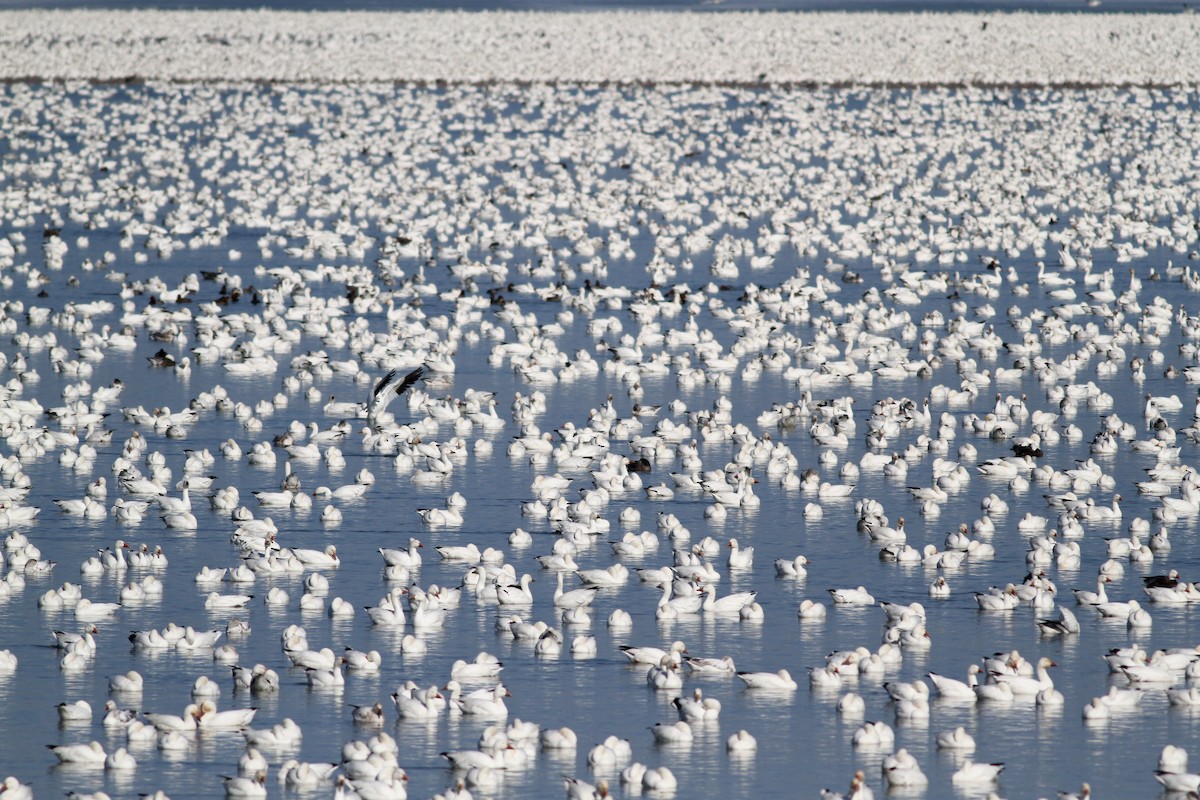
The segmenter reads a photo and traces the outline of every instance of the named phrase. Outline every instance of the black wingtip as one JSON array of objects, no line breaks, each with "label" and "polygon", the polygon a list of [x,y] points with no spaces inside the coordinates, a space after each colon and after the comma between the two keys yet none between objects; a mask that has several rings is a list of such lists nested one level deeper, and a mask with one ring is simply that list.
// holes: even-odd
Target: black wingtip
[{"label": "black wingtip", "polygon": [[394,378],[396,373],[396,369],[392,369],[377,382],[374,388],[372,396],[377,397],[380,393]]},{"label": "black wingtip", "polygon": [[406,391],[414,384],[421,379],[424,373],[425,367],[422,365],[414,369],[403,378],[397,391],[397,395],[403,394]]}]

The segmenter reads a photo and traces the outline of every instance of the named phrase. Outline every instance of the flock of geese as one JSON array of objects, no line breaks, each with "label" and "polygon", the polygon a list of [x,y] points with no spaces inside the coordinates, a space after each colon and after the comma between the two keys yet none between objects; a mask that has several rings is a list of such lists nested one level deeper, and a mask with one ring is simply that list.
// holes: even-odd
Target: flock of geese
[{"label": "flock of geese", "polygon": [[[1012,224],[995,237],[970,214],[984,186],[951,159],[926,170],[881,141],[872,175],[857,167],[860,141],[820,119],[806,136],[829,136],[821,171],[776,137],[720,132],[726,146],[822,187],[811,207],[762,173],[757,189],[733,181],[701,140],[667,144],[701,188],[669,193],[652,143],[602,127],[597,136],[622,142],[601,159],[570,140],[549,164],[499,136],[442,165],[443,123],[413,130],[403,154],[383,145],[398,131],[376,96],[347,89],[284,90],[318,126],[334,120],[329,91],[365,121],[345,152],[380,167],[345,177],[314,153],[312,185],[224,186],[236,146],[215,138],[203,156],[187,153],[192,129],[178,122],[189,90],[124,89],[171,135],[98,136],[125,123],[103,107],[116,89],[7,86],[5,91],[63,124],[44,128],[47,149],[129,180],[118,188],[95,176],[97,208],[56,203],[37,242],[18,229],[0,237],[0,283],[24,299],[2,301],[0,514],[4,557],[0,604],[36,603],[53,633],[61,672],[86,677],[128,607],[159,602],[171,584],[194,583],[197,604],[224,627],[167,624],[127,635],[136,659],[170,651],[209,655],[227,678],[196,677],[182,713],[137,708],[146,683],[137,670],[109,677],[99,741],[46,745],[61,764],[125,774],[169,752],[188,754],[209,731],[241,731],[246,750],[223,778],[227,797],[265,798],[271,772],[286,789],[326,789],[338,798],[407,798],[406,756],[388,724],[455,717],[480,723],[478,747],[441,753],[450,775],[441,799],[493,794],[545,753],[569,753],[604,732],[509,718],[522,702],[500,679],[505,665],[485,651],[469,659],[452,632],[461,607],[488,608],[496,636],[527,645],[530,658],[620,656],[672,714],[639,743],[612,735],[587,750],[587,768],[562,779],[571,800],[608,796],[612,780],[631,794],[698,790],[680,770],[639,760],[651,745],[687,752],[724,707],[697,683],[705,675],[790,707],[800,683],[786,663],[739,671],[731,655],[697,655],[665,633],[686,619],[725,620],[746,631],[784,613],[807,627],[866,606],[882,611],[879,641],[850,642],[807,670],[808,690],[855,726],[849,745],[879,761],[824,797],[873,798],[876,786],[941,793],[886,720],[865,720],[871,687],[881,687],[898,727],[967,704],[1065,706],[1054,659],[1011,650],[964,658],[960,673],[897,681],[898,672],[938,645],[923,602],[898,603],[794,550],[770,552],[735,524],[769,503],[793,502],[810,537],[858,537],[931,604],[971,595],[982,619],[1029,612],[1040,642],[1087,636],[1107,619],[1127,626],[1130,643],[1102,654],[1115,682],[1076,712],[1090,725],[1137,709],[1151,691],[1180,708],[1200,707],[1200,646],[1142,647],[1158,617],[1200,600],[1200,588],[1181,574],[1191,542],[1172,535],[1200,515],[1200,475],[1184,460],[1200,437],[1200,398],[1180,400],[1180,386],[1200,382],[1200,320],[1186,301],[1200,284],[1190,266],[1144,265],[1147,249],[1195,256],[1196,226],[1150,223],[1132,199],[1110,203],[1113,220],[1086,214],[1064,190],[1060,210],[1029,212],[1020,196],[1055,165],[1017,170],[993,207]],[[456,658],[445,679],[424,687],[410,680],[346,716],[366,733],[320,763],[291,758],[303,732],[291,718],[255,728],[257,710],[221,703],[296,692],[287,675],[327,693],[436,648]],[[518,527],[503,541],[473,541],[471,491],[441,491],[461,475],[485,483],[498,442],[512,466],[531,473],[528,495],[511,507],[548,539]],[[399,637],[398,653],[331,647],[289,619],[272,663],[243,663],[238,649],[265,636],[246,620],[261,606],[306,620],[360,618]],[[422,203],[459,203],[429,218],[399,207],[389,223],[409,232],[376,239],[339,200],[395,196],[389,159],[423,176]],[[977,739],[963,727],[946,727],[935,742],[956,756],[953,786],[998,797],[1005,764],[973,760]],[[162,525],[171,545],[131,544],[132,533],[95,552],[45,535],[49,526],[81,531],[109,519],[124,532]],[[923,110],[874,98],[835,116],[884,123],[899,142],[930,129]],[[1162,204],[1195,209],[1195,194],[1168,179],[1159,150],[1138,150],[1138,187]],[[466,169],[530,169],[547,194],[475,193]],[[470,351],[521,383],[510,402],[453,376]],[[177,383],[187,407],[121,405],[140,369]],[[214,527],[231,538],[228,562],[181,576],[176,557]],[[774,590],[723,591],[722,580],[761,578],[766,563],[779,584],[805,591],[817,576],[834,588],[783,609]],[[375,504],[381,481],[403,481],[445,502],[404,516]],[[489,101],[462,87],[414,100],[413,115],[436,120],[439,103],[490,119]],[[232,225],[260,226],[259,256],[305,264],[242,268],[225,239]],[[1185,751],[1170,746],[1152,773],[1170,793],[1200,792]],[[237,223],[215,217],[213,192],[160,163],[219,163],[210,179],[238,207]],[[337,534],[348,508],[378,509],[393,532],[363,544]],[[175,250],[225,248],[230,267],[169,276]],[[377,564],[385,593],[364,607],[363,587],[336,584],[343,561]],[[1147,135],[1136,117],[1119,117],[1125,137],[1088,139],[1102,154],[1126,157]],[[365,466],[341,485],[304,486],[307,474],[343,475],[349,450],[390,466],[385,478]],[[609,177],[613,161],[630,177],[639,200],[599,198],[582,187]],[[65,730],[90,729],[101,710],[74,696],[56,707]],[[574,383],[609,387],[588,410],[557,408],[555,392]],[[639,621],[664,635],[605,654],[593,625],[624,637]],[[723,738],[729,759],[753,761],[768,730],[738,730]],[[83,495],[49,499],[32,476],[54,463]],[[220,462],[244,463],[277,485],[222,485]],[[950,529],[943,542],[910,542],[903,513]],[[296,547],[294,531],[309,514],[334,543]],[[1012,566],[1002,586],[970,586],[972,566]],[[976,112],[969,92],[936,95],[949,117]],[[842,210],[897,220],[889,231],[845,224]],[[220,419],[239,432],[210,447],[189,447]],[[972,185],[948,214],[940,198],[946,176]],[[19,681],[30,667],[1,649],[0,682]],[[113,226],[119,251],[94,252],[88,232]],[[270,120],[273,101],[246,91],[242,111]],[[33,796],[28,774],[0,784],[2,799]],[[132,354],[147,360],[103,385],[97,377]],[[433,557],[452,583],[422,585],[422,570]],[[1128,481],[1117,458],[1146,463],[1146,480]],[[749,126],[784,125],[754,103]],[[330,383],[353,386],[363,401],[328,396]],[[755,388],[786,384],[789,399],[772,402]],[[506,123],[516,134],[545,120],[517,115]],[[645,606],[598,613],[614,595]],[[1064,102],[1062,125],[1080,125],[1081,109]],[[881,497],[860,490],[868,478],[893,488]],[[554,573],[553,591],[534,589],[540,571]],[[1069,236],[1054,228],[1067,211],[1077,214]],[[171,174],[170,192],[138,178]],[[1098,90],[1088,101],[1111,109],[1115,96]],[[704,536],[680,519],[691,503]],[[876,259],[870,276],[845,264]],[[1088,782],[1062,799],[1092,796]],[[898,209],[925,207],[924,222]],[[77,130],[78,147],[55,137]],[[997,253],[973,264],[969,251]],[[979,512],[961,501],[983,495]]]},{"label": "flock of geese", "polygon": [[689,85],[696,82],[742,85],[883,85],[1096,86],[1174,87],[1195,84],[1200,76],[1195,64],[1197,30],[1187,4],[1143,4],[1126,0],[1081,0],[1077,3],[921,6],[939,12],[866,11],[858,4],[823,4],[828,11],[780,12],[814,6],[779,2],[731,5],[697,2],[616,7],[598,2],[581,3],[564,13],[552,6],[507,11],[502,3],[474,3],[469,11],[426,3],[403,12],[359,9],[309,11],[280,3],[250,12],[233,9],[149,10],[11,8],[4,19],[15,45],[0,63],[0,79],[8,81],[120,81],[132,76],[163,82],[372,83],[574,85]]}]

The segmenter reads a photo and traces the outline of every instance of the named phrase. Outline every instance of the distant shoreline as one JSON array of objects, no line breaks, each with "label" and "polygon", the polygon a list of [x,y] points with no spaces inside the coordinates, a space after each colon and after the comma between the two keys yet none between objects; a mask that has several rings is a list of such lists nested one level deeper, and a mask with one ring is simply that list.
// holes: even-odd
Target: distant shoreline
[{"label": "distant shoreline", "polygon": [[357,83],[367,82],[700,84],[738,86],[950,86],[1025,87],[1172,86],[1200,84],[1200,14],[1149,14],[761,12],[611,11],[555,12],[427,11],[401,12],[0,10],[0,81],[82,80],[104,82],[147,81],[211,82],[222,81]]}]

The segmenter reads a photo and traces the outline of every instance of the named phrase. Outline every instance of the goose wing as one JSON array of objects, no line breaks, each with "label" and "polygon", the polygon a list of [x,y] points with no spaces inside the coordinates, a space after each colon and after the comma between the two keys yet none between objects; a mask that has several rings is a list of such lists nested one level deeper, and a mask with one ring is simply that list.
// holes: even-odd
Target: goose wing
[{"label": "goose wing", "polygon": [[373,418],[384,411],[393,400],[405,392],[422,377],[425,368],[421,366],[408,373],[400,380],[396,381],[396,370],[391,370],[378,381],[374,387],[369,405],[369,416]]}]

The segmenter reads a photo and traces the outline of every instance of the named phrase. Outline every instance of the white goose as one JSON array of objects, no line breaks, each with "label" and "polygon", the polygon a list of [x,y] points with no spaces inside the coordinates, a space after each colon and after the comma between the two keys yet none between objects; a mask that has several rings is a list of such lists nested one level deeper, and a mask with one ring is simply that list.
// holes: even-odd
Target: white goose
[{"label": "white goose", "polygon": [[860,585],[856,588],[838,589],[830,589],[828,590],[832,597],[835,604],[848,606],[859,605],[875,605],[875,598],[868,591],[865,587]]},{"label": "white goose", "polygon": [[[530,585],[534,580],[532,575],[525,573],[518,584],[497,586],[496,591],[497,602],[501,605],[531,605],[534,600]],[[561,583],[561,573],[559,577]]]},{"label": "white goose", "polygon": [[927,674],[937,690],[940,697],[950,700],[971,702],[975,702],[977,698],[975,689],[978,684],[978,673],[982,670],[978,664],[971,664],[968,668],[966,682],[943,676],[933,672]]},{"label": "white goose", "polygon": [[557,577],[557,585],[553,601],[556,608],[579,608],[591,605],[599,590],[594,587],[586,587],[563,592],[564,582],[563,572],[558,572]]},{"label": "white goose", "polygon": [[961,726],[959,726],[951,731],[945,731],[938,734],[936,742],[939,749],[944,749],[962,751],[974,751],[976,747],[975,739]]},{"label": "white goose", "polygon": [[785,690],[793,690],[797,688],[797,684],[786,669],[782,669],[777,672],[740,672],[736,675],[746,684],[747,688],[756,689]]},{"label": "white goose", "polygon": [[1078,605],[1099,605],[1109,602],[1105,587],[1106,584],[1113,581],[1110,577],[1100,574],[1097,578],[1097,587],[1095,592],[1081,589],[1072,590]]},{"label": "white goose", "polygon": [[672,705],[678,710],[681,720],[694,721],[714,720],[719,718],[721,707],[720,701],[714,698],[704,698],[701,688],[695,688],[692,698],[678,697],[672,700]]},{"label": "white goose", "polygon": [[462,714],[489,717],[505,717],[509,713],[504,698],[512,695],[502,684],[498,684],[495,688],[479,690],[462,696],[457,700],[457,708]]},{"label": "white goose", "polygon": [[658,665],[651,667],[646,676],[646,683],[654,689],[667,690],[681,689],[683,684],[682,677],[679,671],[677,661],[668,653],[662,659]]},{"label": "white goose", "polygon": [[802,555],[799,555],[791,559],[777,559],[774,563],[777,575],[781,577],[797,578],[797,579],[806,577],[807,573],[807,565],[811,563],[810,559]]},{"label": "white goose", "polygon": [[717,599],[715,587],[706,586],[701,588],[703,596],[703,609],[706,614],[721,615],[738,614],[744,606],[754,602],[757,592],[753,591],[732,593],[721,598]]},{"label": "white goose", "polygon": [[675,641],[665,650],[654,646],[638,647],[622,645],[619,649],[631,663],[637,664],[654,665],[660,664],[664,656],[670,655],[677,661],[681,660],[681,656],[688,653],[687,646],[681,641]]},{"label": "white goose", "polygon": [[732,570],[738,570],[749,569],[753,567],[754,548],[751,546],[741,547],[736,538],[731,538],[728,543],[729,551],[727,562],[728,567]]},{"label": "white goose", "polygon": [[408,549],[401,549],[379,548],[378,552],[383,558],[387,566],[401,566],[411,570],[418,569],[422,563],[422,557],[418,549],[424,546],[417,538],[410,538]]},{"label": "white goose", "polygon": [[444,698],[435,688],[425,692],[417,691],[410,694],[400,693],[393,693],[391,697],[401,719],[418,720],[436,719],[440,714]]},{"label": "white goose", "polygon": [[1036,677],[995,672],[991,674],[993,679],[997,683],[1007,685],[1014,696],[1033,696],[1044,690],[1053,688],[1054,684],[1047,671],[1049,667],[1056,666],[1056,662],[1043,655],[1036,664]]}]

